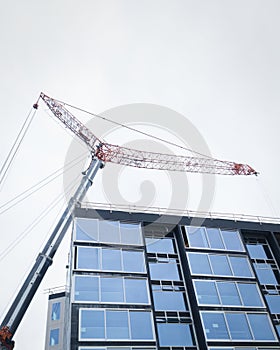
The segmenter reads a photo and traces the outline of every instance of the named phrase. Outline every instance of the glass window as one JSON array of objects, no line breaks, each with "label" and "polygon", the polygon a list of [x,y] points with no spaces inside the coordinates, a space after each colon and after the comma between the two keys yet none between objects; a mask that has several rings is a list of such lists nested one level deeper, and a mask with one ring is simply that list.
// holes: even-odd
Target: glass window
[{"label": "glass window", "polygon": [[76,240],[89,241],[97,241],[98,239],[98,221],[94,219],[78,218],[76,220],[76,227],[75,225],[76,233]]},{"label": "glass window", "polygon": [[85,310],[81,310],[80,321],[80,338],[83,339],[105,339],[104,312],[103,310],[87,310],[83,309]]},{"label": "glass window", "polygon": [[150,340],[154,339],[152,324],[151,318],[151,314],[150,312],[140,311],[130,311],[129,315],[130,315],[131,337],[131,339],[138,340],[144,339],[146,340]]},{"label": "glass window", "polygon": [[60,318],[60,310],[61,304],[60,302],[56,302],[52,304],[51,320],[59,320]]},{"label": "glass window", "polygon": [[275,340],[275,337],[273,333],[271,325],[269,321],[268,316],[267,314],[248,314],[248,317],[249,321],[254,337],[254,339],[259,340]]},{"label": "glass window", "polygon": [[207,254],[192,253],[188,253],[188,256],[191,268],[193,274],[212,274]]},{"label": "glass window", "polygon": [[132,251],[124,250],[122,251],[123,261],[123,267],[124,271],[129,272],[134,272],[145,273],[146,269],[144,255],[143,251]]},{"label": "glass window", "polygon": [[219,305],[220,303],[216,287],[215,282],[207,281],[194,281],[195,285],[197,298],[200,305],[207,304]]},{"label": "glass window", "polygon": [[237,313],[226,313],[226,317],[230,333],[232,339],[237,340],[245,340],[252,339],[252,336],[250,331],[249,328],[245,314]]},{"label": "glass window", "polygon": [[249,261],[248,261],[247,257],[240,257],[230,256],[229,258],[233,272],[234,276],[251,277],[252,277],[252,272],[249,265]]},{"label": "glass window", "polygon": [[221,230],[221,232],[223,239],[225,243],[225,247],[227,250],[244,251],[243,245],[240,238],[239,233],[238,231],[234,230]]},{"label": "glass window", "polygon": [[192,346],[194,345],[194,341],[192,335],[191,327],[189,324],[179,323],[158,323],[157,326],[159,336],[159,340],[160,346]]},{"label": "glass window", "polygon": [[213,249],[224,249],[224,245],[220,234],[220,230],[217,228],[207,228],[207,231],[208,239],[210,243],[210,247]]},{"label": "glass window", "polygon": [[232,275],[232,274],[228,261],[227,256],[223,255],[210,255],[210,260],[213,271],[215,275],[221,275],[228,276]]},{"label": "glass window", "polygon": [[104,302],[124,302],[123,280],[124,279],[118,278],[109,277],[107,278],[103,277],[100,279],[101,285],[101,301]]},{"label": "glass window", "polygon": [[236,284],[232,282],[219,282],[218,281],[217,286],[222,303],[222,305],[241,305],[241,303],[238,292],[236,286]]},{"label": "glass window", "polygon": [[141,279],[135,279],[127,278],[124,280],[125,284],[125,290],[126,302],[129,303],[140,303],[145,304],[149,303],[148,291],[147,280]]},{"label": "glass window", "polygon": [[275,325],[279,338],[280,336],[280,324],[276,324],[278,325]]},{"label": "glass window", "polygon": [[99,241],[102,242],[119,243],[120,241],[120,222],[116,221],[99,220]]},{"label": "glass window", "polygon": [[50,332],[50,339],[49,344],[50,346],[54,346],[58,344],[59,344],[59,329],[51,329]]},{"label": "glass window", "polygon": [[128,315],[127,311],[110,311],[106,310],[106,330],[107,338],[110,339],[129,339]]},{"label": "glass window", "polygon": [[113,249],[102,249],[102,269],[105,270],[122,271],[121,254],[121,250]]},{"label": "glass window", "polygon": [[202,320],[203,318],[204,327],[207,339],[230,339],[226,325],[225,318],[223,313],[209,312],[202,312]]},{"label": "glass window", "polygon": [[208,240],[207,239],[206,232],[204,227],[200,227],[189,226],[185,228],[188,234],[189,247],[195,247],[208,248],[209,246]]},{"label": "glass window", "polygon": [[121,242],[126,244],[137,245],[142,245],[143,243],[142,238],[141,225],[139,224],[124,223],[120,223]]},{"label": "glass window", "polygon": [[280,295],[266,295],[265,297],[269,307],[270,312],[273,314],[280,314]]},{"label": "glass window", "polygon": [[171,238],[166,237],[162,238],[151,238],[147,237],[145,240],[146,244],[146,248],[148,253],[168,253],[173,254],[175,253],[174,244],[174,240]]},{"label": "glass window", "polygon": [[153,286],[153,292],[154,304],[155,310],[176,311],[185,311],[186,309],[185,301],[183,292],[168,291],[164,291],[160,289],[154,289],[154,288],[159,286]]},{"label": "glass window", "polygon": [[82,247],[78,247],[78,253],[77,268],[82,269],[99,269],[99,249],[97,248]]},{"label": "glass window", "polygon": [[150,263],[149,264],[150,272],[152,281],[153,280],[180,280],[180,278],[177,264],[176,260],[170,260],[166,262]]},{"label": "glass window", "polygon": [[254,263],[253,265],[255,269],[256,273],[260,283],[265,285],[265,284],[269,285],[269,284],[273,285],[277,285],[278,283],[274,274],[273,270],[269,264],[263,263]]},{"label": "glass window", "polygon": [[257,285],[254,283],[237,283],[238,287],[243,303],[244,306],[250,306],[259,307],[263,306],[263,303],[261,299],[260,293],[259,293]]},{"label": "glass window", "polygon": [[99,301],[99,278],[94,276],[75,276],[75,301]]},{"label": "glass window", "polygon": [[253,259],[268,259],[267,255],[262,244],[248,244],[246,245],[250,258]]}]

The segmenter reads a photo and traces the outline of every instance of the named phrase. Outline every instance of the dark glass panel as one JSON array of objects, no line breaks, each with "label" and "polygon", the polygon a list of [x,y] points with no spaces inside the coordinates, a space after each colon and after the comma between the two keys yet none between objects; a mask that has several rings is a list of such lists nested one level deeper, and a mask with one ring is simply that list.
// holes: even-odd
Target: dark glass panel
[{"label": "dark glass panel", "polygon": [[212,273],[209,262],[208,257],[208,255],[206,254],[188,253],[188,256],[191,267],[191,270],[193,274],[204,274],[211,275]]},{"label": "dark glass panel", "polygon": [[99,279],[98,277],[90,276],[75,276],[75,301],[99,301]]},{"label": "dark glass panel", "polygon": [[138,340],[150,340],[154,339],[152,324],[151,319],[151,314],[150,312],[138,311],[130,311],[129,316],[130,314],[131,335],[131,339]]},{"label": "dark glass panel", "polygon": [[227,321],[230,333],[232,339],[237,340],[247,340],[252,339],[252,336],[250,331],[249,328],[245,314],[237,313],[227,313],[226,316]]},{"label": "dark glass panel", "polygon": [[218,305],[221,303],[220,302],[215,284],[215,282],[207,281],[195,281],[196,294],[197,296],[198,304],[203,305],[203,304],[207,305],[208,304]]},{"label": "dark glass panel", "polygon": [[204,322],[204,327],[207,339],[230,339],[228,333],[224,316],[225,315],[221,313],[207,312],[203,312],[202,314],[203,324]]},{"label": "dark glass panel", "polygon": [[128,312],[126,311],[108,311],[107,309],[106,314],[106,331],[107,339],[130,339],[129,335],[128,316]]},{"label": "dark glass panel", "polygon": [[159,336],[159,340],[160,346],[193,346],[194,342],[191,331],[191,327],[189,324],[179,323],[158,323],[157,326]]},{"label": "dark glass panel", "polygon": [[228,261],[227,257],[224,255],[211,255],[209,256],[214,275],[218,275],[231,276],[232,274]]},{"label": "dark glass panel", "polygon": [[272,330],[267,314],[248,314],[248,317],[249,321],[254,337],[254,339],[259,340],[275,340],[275,337]]}]

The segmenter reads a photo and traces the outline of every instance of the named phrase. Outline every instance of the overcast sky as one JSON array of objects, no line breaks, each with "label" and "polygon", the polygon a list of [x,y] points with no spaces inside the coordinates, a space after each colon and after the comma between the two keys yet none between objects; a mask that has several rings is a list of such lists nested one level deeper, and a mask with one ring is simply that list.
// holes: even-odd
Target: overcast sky
[{"label": "overcast sky", "polygon": [[[1,57],[0,109],[2,122],[0,156],[3,163],[27,114],[41,92],[96,113],[101,113],[175,142],[200,148],[207,147],[212,155],[216,158],[251,164],[260,174],[259,178],[216,177],[208,210],[279,217],[279,133],[280,51],[279,47],[280,1],[232,0],[200,1],[178,0],[83,0],[15,1],[2,1],[0,17]],[[25,230],[64,188],[71,178],[77,176],[72,170],[64,182],[59,180],[0,216],[1,224],[0,266],[1,272],[0,312],[3,313],[49,232],[63,202],[29,234],[25,236]],[[72,148],[76,152],[87,152],[72,142],[71,136],[48,116],[42,103],[4,184],[1,188],[1,205],[65,164]],[[44,349],[47,298],[44,289],[64,284],[69,243],[69,238],[59,251],[53,268],[49,271],[15,337],[17,349]],[[146,179],[145,196],[150,188],[155,192],[152,204],[169,208],[175,184],[170,175],[144,172],[137,170],[123,170],[119,178],[118,191],[125,203],[139,202],[141,180]],[[112,142],[120,144],[130,142],[141,147],[141,137],[113,129],[111,125],[96,125],[94,132],[100,132]],[[118,198],[102,187],[111,171],[115,174],[108,164],[102,180],[101,173],[89,196],[90,200],[109,202]],[[189,178],[189,209],[198,210],[202,188],[196,192],[195,188],[210,183],[198,176]],[[22,234],[23,240],[9,252],[9,246]],[[196,131],[199,136],[199,142],[191,140]],[[136,114],[139,108],[151,115]],[[87,117],[92,130],[96,122]],[[169,114],[163,114],[169,108]],[[200,185],[196,186],[199,177]]]}]

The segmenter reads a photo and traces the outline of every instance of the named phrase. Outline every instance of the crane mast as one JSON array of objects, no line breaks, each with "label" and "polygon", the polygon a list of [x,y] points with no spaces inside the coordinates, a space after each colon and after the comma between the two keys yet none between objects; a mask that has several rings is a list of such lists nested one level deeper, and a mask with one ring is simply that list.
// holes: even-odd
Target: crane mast
[{"label": "crane mast", "polygon": [[[50,265],[52,264],[53,258],[72,221],[72,216],[76,203],[82,201],[86,193],[99,169],[103,167],[105,162],[110,162],[127,166],[150,169],[180,171],[186,172],[229,175],[256,175],[257,173],[253,168],[248,165],[208,158],[180,156],[143,151],[131,149],[103,142],[72,114],[68,111],[62,103],[41,93],[40,97],[46,104],[55,117],[59,119],[62,123],[87,145],[92,155],[92,160],[88,169],[85,173],[77,190],[71,199],[42,251],[38,256],[32,268],[2,322],[0,329],[0,350],[12,350],[14,346],[14,342],[12,339],[44,276]],[[36,103],[33,107],[37,110],[38,104]]]}]

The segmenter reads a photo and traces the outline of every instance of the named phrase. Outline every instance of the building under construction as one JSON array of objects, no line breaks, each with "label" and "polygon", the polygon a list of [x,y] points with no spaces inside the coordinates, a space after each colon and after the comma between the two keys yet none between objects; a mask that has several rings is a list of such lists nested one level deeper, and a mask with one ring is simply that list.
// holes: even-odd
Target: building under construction
[{"label": "building under construction", "polygon": [[280,333],[280,223],[265,222],[259,218],[210,216],[202,217],[197,213],[185,213],[184,217],[177,214],[161,216],[156,213],[146,213],[112,210],[97,210],[89,206],[76,207],[68,279],[69,289],[50,295],[45,349],[95,350],[170,349],[265,350],[279,349]]}]

